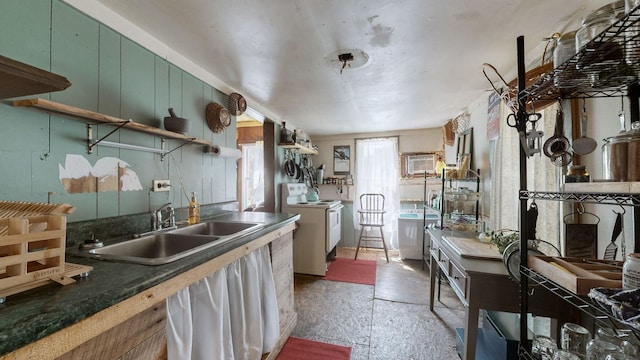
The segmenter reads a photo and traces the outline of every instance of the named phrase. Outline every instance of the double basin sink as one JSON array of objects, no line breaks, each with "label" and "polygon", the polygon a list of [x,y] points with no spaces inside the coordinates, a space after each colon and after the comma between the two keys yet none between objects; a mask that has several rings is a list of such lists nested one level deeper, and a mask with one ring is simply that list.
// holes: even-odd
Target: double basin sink
[{"label": "double basin sink", "polygon": [[101,247],[89,250],[81,250],[75,254],[78,255],[102,260],[127,262],[148,265],[159,265],[169,263],[212,247],[238,238],[260,229],[265,224],[252,222],[216,221],[209,221],[172,230],[153,233],[142,236],[105,245]]}]

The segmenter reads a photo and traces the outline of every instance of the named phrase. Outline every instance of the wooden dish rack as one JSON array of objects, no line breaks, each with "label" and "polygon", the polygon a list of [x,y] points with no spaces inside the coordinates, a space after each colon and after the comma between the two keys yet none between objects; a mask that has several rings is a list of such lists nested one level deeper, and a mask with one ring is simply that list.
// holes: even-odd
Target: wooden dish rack
[{"label": "wooden dish rack", "polygon": [[75,208],[68,204],[55,204],[9,201],[0,201],[0,301],[8,296],[53,282],[67,285],[76,281],[70,277],[90,272],[93,268],[88,266],[66,263],[65,258],[66,234],[66,218],[63,214],[74,212]]}]

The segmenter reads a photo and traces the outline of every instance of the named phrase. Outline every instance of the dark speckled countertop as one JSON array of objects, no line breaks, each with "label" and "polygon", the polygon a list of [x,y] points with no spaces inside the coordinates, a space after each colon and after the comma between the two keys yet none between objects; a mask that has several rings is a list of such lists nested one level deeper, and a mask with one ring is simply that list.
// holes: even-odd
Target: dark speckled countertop
[{"label": "dark speckled countertop", "polygon": [[218,246],[207,249],[182,259],[165,265],[151,266],[103,261],[74,256],[67,253],[66,262],[93,266],[93,270],[87,278],[77,278],[75,283],[65,286],[51,284],[7,297],[6,302],[0,305],[0,355],[6,354],[93,315],[126,299],[225,253],[275,230],[284,225],[298,219],[299,215],[277,213],[231,212],[214,217],[218,220],[247,221],[265,223],[264,227],[255,232]]}]

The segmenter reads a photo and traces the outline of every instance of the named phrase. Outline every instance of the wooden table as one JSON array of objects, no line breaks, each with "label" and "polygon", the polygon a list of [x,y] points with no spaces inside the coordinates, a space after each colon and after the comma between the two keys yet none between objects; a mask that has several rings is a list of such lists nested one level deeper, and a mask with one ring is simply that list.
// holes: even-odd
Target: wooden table
[{"label": "wooden table", "polygon": [[[430,310],[434,312],[434,301],[436,286],[436,278],[438,272],[447,278],[451,287],[466,309],[465,316],[465,322],[463,360],[475,360],[476,343],[478,330],[479,311],[481,309],[519,313],[519,284],[510,278],[502,261],[502,257],[494,245],[483,243],[477,239],[477,233],[454,232],[447,230],[427,229],[427,235],[431,237],[430,254]],[[561,307],[551,294],[541,288],[536,289],[529,303],[531,312],[539,315],[557,318],[564,312],[563,320],[572,313],[568,307]]]}]

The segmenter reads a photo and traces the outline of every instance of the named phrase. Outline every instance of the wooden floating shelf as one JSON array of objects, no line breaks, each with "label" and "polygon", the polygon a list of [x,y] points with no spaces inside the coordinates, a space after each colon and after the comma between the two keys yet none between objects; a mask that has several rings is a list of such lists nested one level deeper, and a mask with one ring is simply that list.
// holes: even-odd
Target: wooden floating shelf
[{"label": "wooden floating shelf", "polygon": [[304,154],[318,155],[318,151],[315,150],[311,148],[308,148],[296,143],[281,143],[277,146],[284,148],[293,150],[298,152]]},{"label": "wooden floating shelf", "polygon": [[6,57],[0,55],[0,77],[3,81],[0,85],[0,99],[22,96],[28,96],[43,93],[54,92],[64,90],[72,85],[67,78]]},{"label": "wooden floating shelf", "polygon": [[68,116],[85,121],[102,123],[117,126],[126,123],[125,128],[151,134],[165,138],[181,140],[196,144],[212,146],[212,142],[181,134],[135,122],[131,120],[127,120],[67,105],[62,104],[48,100],[39,98],[33,98],[31,99],[17,100],[13,102],[13,106],[26,107],[31,107],[46,111]]}]

